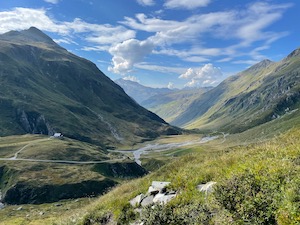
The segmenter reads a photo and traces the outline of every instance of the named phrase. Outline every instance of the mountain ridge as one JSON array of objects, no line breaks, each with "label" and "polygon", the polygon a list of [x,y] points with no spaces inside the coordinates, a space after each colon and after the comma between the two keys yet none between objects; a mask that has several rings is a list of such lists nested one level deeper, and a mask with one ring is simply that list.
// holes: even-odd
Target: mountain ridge
[{"label": "mountain ridge", "polygon": [[[172,130],[176,133],[175,129],[171,128],[163,119],[141,107],[125,94],[123,90],[100,71],[94,63],[70,53],[56,44],[35,28],[21,32],[13,32],[14,39],[7,41],[0,37],[0,80],[2,84],[0,104],[4,111],[0,112],[1,135],[9,135],[27,133],[36,133],[51,134],[55,132],[60,132],[72,138],[94,142],[104,145],[113,145],[123,142],[130,143],[156,137],[163,133],[167,133]],[[40,42],[31,41],[20,43],[20,40],[25,40],[35,34]]]},{"label": "mountain ridge", "polygon": [[0,35],[0,40],[4,40],[9,42],[11,41],[15,42],[17,41],[22,42],[26,42],[32,44],[42,43],[45,44],[52,46],[58,47],[62,48],[48,36],[41,31],[35,27],[30,27],[30,28],[26,30],[16,31],[10,31]]},{"label": "mountain ridge", "polygon": [[173,123],[173,121],[178,115],[186,110],[194,100],[206,92],[212,89],[212,87],[203,87],[199,88],[191,88],[179,90],[176,90],[172,92],[163,94],[155,95],[144,101],[140,104],[144,107],[155,113],[171,124]]},{"label": "mountain ridge", "polygon": [[204,94],[193,102],[187,111],[178,116],[173,124],[190,128],[198,128],[206,130],[220,130],[228,132],[240,132],[271,120],[285,113],[283,107],[291,109],[297,108],[299,91],[299,70],[300,60],[296,50],[290,54],[294,57],[287,57],[276,63],[266,60],[254,65],[246,70],[226,79],[213,89]]}]

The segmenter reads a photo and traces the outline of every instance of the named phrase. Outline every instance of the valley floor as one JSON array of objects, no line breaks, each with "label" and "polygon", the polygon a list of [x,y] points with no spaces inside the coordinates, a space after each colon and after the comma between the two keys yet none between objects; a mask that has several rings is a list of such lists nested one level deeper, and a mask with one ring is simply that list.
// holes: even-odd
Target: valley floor
[{"label": "valley floor", "polygon": [[[129,224],[129,221],[142,220],[145,225],[164,224],[204,224],[212,223],[217,224],[300,224],[300,218],[300,176],[300,142],[299,138],[300,130],[294,129],[285,134],[254,144],[244,138],[249,134],[228,135],[220,133],[210,134],[210,138],[197,135],[189,135],[173,137],[167,137],[159,140],[159,144],[149,143],[153,146],[167,146],[172,143],[186,143],[197,140],[191,145],[185,145],[163,151],[153,152],[142,155],[140,159],[143,165],[153,171],[145,177],[123,183],[98,199],[83,199],[76,201],[66,201],[56,203],[37,205],[24,205],[20,211],[17,206],[10,206],[0,210],[0,217],[4,221],[0,224],[38,224],[42,219],[44,224]],[[147,207],[143,209],[141,215],[135,211],[129,204],[129,200],[141,193],[145,193],[153,180],[167,181],[171,182],[171,188],[180,194],[173,200],[169,204],[152,208]],[[210,181],[217,182],[214,192],[208,196],[197,191],[196,186]],[[64,214],[57,220],[58,211]],[[239,144],[235,141],[240,138]]]}]

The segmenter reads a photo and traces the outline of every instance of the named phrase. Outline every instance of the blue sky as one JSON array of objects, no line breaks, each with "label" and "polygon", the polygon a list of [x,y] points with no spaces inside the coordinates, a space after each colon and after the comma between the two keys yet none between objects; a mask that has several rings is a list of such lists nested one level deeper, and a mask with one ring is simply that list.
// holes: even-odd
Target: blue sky
[{"label": "blue sky", "polygon": [[252,65],[266,58],[277,62],[299,46],[300,28],[298,22],[300,7],[298,1],[286,0],[237,1],[231,0],[0,0],[0,34],[12,30],[22,30],[34,26],[45,32],[58,43],[75,54],[93,61],[108,76],[113,80],[120,78],[135,80],[146,86],[159,87],[214,86],[227,77],[247,68]]}]

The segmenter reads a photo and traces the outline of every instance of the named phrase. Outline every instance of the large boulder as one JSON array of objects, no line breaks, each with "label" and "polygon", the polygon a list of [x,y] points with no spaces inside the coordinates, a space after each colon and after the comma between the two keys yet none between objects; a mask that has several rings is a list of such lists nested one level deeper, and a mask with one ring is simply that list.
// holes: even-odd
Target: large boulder
[{"label": "large boulder", "polygon": [[143,194],[141,194],[137,196],[131,200],[130,201],[130,205],[134,207],[139,206],[143,199],[144,199],[145,195]]},{"label": "large boulder", "polygon": [[141,205],[143,207],[145,207],[149,205],[152,205],[153,203],[154,196],[152,195],[146,197],[142,200]]},{"label": "large boulder", "polygon": [[153,203],[166,204],[174,198],[176,197],[176,193],[172,194],[167,193],[161,194],[163,193],[159,193],[156,195],[155,196],[153,200]]},{"label": "large boulder", "polygon": [[134,207],[140,207],[138,206],[145,207],[154,204],[165,204],[172,200],[177,195],[175,191],[169,192],[167,192],[167,187],[170,183],[171,182],[153,181],[151,185],[148,190],[148,193],[144,195],[145,194],[141,194],[130,200],[130,205]]},{"label": "large boulder", "polygon": [[148,192],[149,193],[164,193],[166,191],[166,187],[171,183],[169,182],[153,181],[151,186],[149,187]]}]

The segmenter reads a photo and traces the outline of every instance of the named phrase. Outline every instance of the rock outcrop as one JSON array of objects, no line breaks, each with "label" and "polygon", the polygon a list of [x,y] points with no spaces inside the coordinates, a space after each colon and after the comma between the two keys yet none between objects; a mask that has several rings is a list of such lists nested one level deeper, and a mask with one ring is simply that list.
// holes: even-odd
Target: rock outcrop
[{"label": "rock outcrop", "polygon": [[100,195],[104,192],[109,188],[113,187],[117,183],[114,181],[107,178],[103,180],[89,180],[78,183],[71,184],[55,185],[44,185],[39,187],[35,186],[31,186],[25,183],[21,182],[17,183],[6,191],[3,195],[3,202],[10,204],[38,204],[48,202],[55,202],[64,199],[76,198],[94,196]]},{"label": "rock outcrop", "polygon": [[[146,194],[140,194],[134,198],[129,201],[130,205],[136,209],[133,210],[137,213],[141,213],[142,212],[144,207],[150,206],[153,208],[158,206],[159,205],[165,205],[177,196],[177,191],[172,190],[168,190],[168,186],[170,185],[170,182],[153,181]],[[206,195],[212,192],[213,190],[213,186],[217,183],[213,181],[211,181],[204,184],[197,185],[197,190],[198,190]],[[129,224],[132,225],[143,225],[144,223],[142,220],[138,219]]]},{"label": "rock outcrop", "polygon": [[130,201],[131,206],[135,207],[136,208],[141,207],[145,207],[149,205],[158,204],[165,204],[172,200],[172,199],[176,197],[177,194],[176,191],[167,191],[167,186],[171,183],[169,182],[153,181],[146,194],[141,194],[137,196],[131,200]]}]

